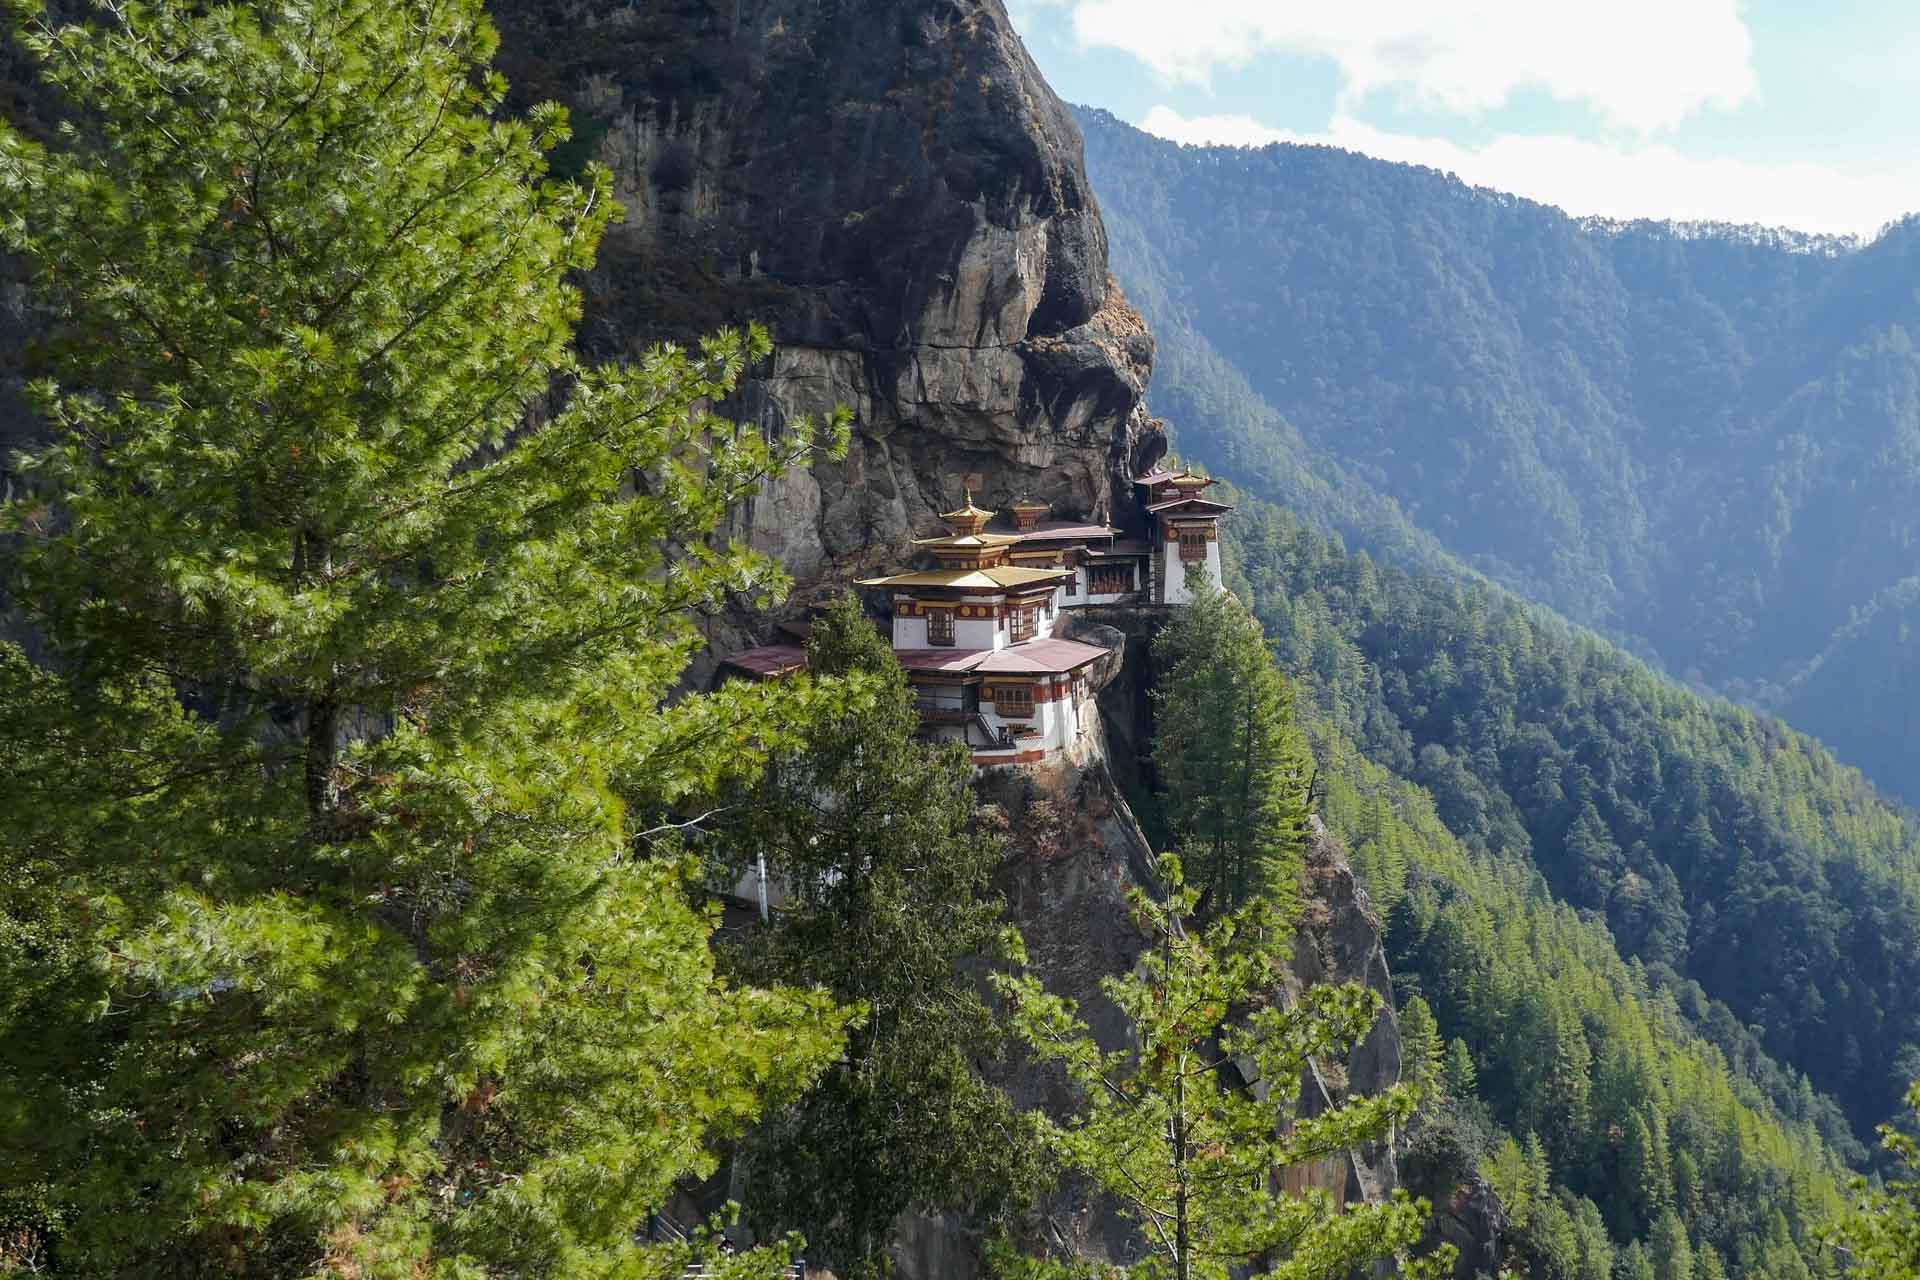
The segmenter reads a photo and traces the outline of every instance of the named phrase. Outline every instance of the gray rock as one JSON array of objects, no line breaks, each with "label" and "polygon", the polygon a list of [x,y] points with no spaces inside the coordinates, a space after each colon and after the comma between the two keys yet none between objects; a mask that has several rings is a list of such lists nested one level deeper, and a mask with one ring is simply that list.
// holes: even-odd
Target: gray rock
[{"label": "gray rock", "polygon": [[1450,1198],[1436,1205],[1421,1247],[1422,1253],[1436,1244],[1451,1244],[1458,1250],[1453,1274],[1460,1280],[1496,1276],[1501,1273],[1502,1241],[1511,1225],[1496,1193],[1483,1178],[1477,1176],[1456,1190]]},{"label": "gray rock", "polygon": [[[1079,132],[1022,47],[999,0],[692,0],[645,6],[598,0],[557,7],[541,0],[501,0],[492,7],[504,39],[499,61],[523,102],[556,97],[572,106],[583,142],[612,169],[629,218],[609,238],[589,283],[584,343],[592,355],[611,356],[753,318],[767,324],[778,347],[728,408],[776,435],[796,419],[846,404],[857,424],[849,455],[768,488],[729,531],[783,561],[797,583],[793,611],[862,574],[897,566],[971,483],[981,505],[1002,506],[1024,496],[1051,503],[1057,515],[1134,521],[1130,475],[1165,446],[1141,404],[1154,353],[1151,335],[1108,276],[1106,236],[1083,168]],[[761,618],[715,632],[716,645],[740,642]]]}]

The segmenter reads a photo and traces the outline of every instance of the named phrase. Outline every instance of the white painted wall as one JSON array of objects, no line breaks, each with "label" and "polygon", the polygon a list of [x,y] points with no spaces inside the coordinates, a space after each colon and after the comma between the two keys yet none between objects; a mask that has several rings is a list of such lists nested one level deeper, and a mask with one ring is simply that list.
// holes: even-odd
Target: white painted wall
[{"label": "white painted wall", "polygon": [[[1090,696],[1084,703],[1076,704],[1071,695],[1071,676],[1057,677],[1062,696],[1044,702],[1036,701],[1034,715],[1031,719],[1009,720],[999,715],[994,705],[983,694],[980,703],[981,718],[996,736],[1003,727],[1028,726],[1039,729],[1038,735],[1015,739],[1012,747],[1004,749],[1010,752],[1043,749],[1051,753],[1065,750],[1078,740],[1085,720],[1098,714],[1094,700]],[[985,755],[999,748],[983,748],[976,746],[975,750]]]},{"label": "white painted wall", "polygon": [[999,629],[997,621],[992,618],[955,619],[955,648],[969,650],[1002,648],[1008,643],[1005,631]]},{"label": "white painted wall", "polygon": [[[1190,603],[1194,595],[1187,586],[1187,562],[1181,560],[1179,542],[1161,542],[1163,603],[1173,605]],[[1218,586],[1222,580],[1220,545],[1217,539],[1208,543],[1204,571],[1208,582]]]},{"label": "white painted wall", "polygon": [[992,618],[954,618],[954,643],[950,646],[932,644],[929,638],[929,618],[923,614],[905,615],[896,609],[893,620],[891,645],[896,649],[954,648],[958,650],[997,649],[1007,645],[1007,632]]},{"label": "white painted wall", "polygon": [[1224,584],[1220,545],[1217,536],[1208,543],[1205,565],[1206,581],[1217,588]]},{"label": "white painted wall", "polygon": [[1186,585],[1186,562],[1180,558],[1178,541],[1167,542],[1163,537],[1160,542],[1162,598],[1161,603],[1172,605],[1188,603],[1192,597]]}]

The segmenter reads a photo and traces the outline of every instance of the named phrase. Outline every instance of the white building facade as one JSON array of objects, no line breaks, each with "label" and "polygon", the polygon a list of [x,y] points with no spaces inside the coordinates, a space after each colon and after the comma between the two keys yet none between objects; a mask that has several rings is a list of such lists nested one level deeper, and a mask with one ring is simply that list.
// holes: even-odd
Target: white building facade
[{"label": "white building facade", "polygon": [[[993,530],[994,513],[974,506],[970,493],[963,508],[941,515],[951,532],[915,542],[937,565],[860,581],[860,585],[885,590],[891,610],[890,642],[913,690],[925,730],[931,737],[967,743],[977,767],[1035,764],[1072,749],[1098,726],[1092,674],[1109,650],[1060,636],[1064,613],[1078,607],[1176,605],[1191,601],[1190,571],[1221,582],[1218,518],[1232,508],[1203,496],[1213,480],[1185,472],[1158,471],[1137,481],[1148,537],[1131,539],[1104,523],[1048,519],[1046,505],[1019,501],[1010,510],[1011,523]],[[768,645],[731,656],[724,665],[757,678],[776,678],[805,664],[805,651],[792,645]]]}]

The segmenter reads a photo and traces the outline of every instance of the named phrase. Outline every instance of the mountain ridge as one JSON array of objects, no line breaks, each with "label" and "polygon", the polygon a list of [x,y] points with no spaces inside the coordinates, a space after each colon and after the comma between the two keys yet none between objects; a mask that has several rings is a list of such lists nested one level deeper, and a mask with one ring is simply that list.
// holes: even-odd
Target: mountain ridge
[{"label": "mountain ridge", "polygon": [[[1320,522],[1374,549],[1433,535],[1453,559],[1568,615],[1679,677],[1796,721],[1810,714],[1800,677],[1860,609],[1913,573],[1920,520],[1920,218],[1900,219],[1869,243],[1757,228],[1573,219],[1541,203],[1472,187],[1439,172],[1323,147],[1207,148],[1170,143],[1083,108],[1080,116],[1120,278],[1152,321],[1163,345],[1156,406],[1183,398],[1181,366],[1217,357],[1247,384],[1232,412],[1271,420],[1261,431],[1224,421],[1233,413],[1187,412],[1182,445],[1196,455],[1273,456],[1268,470],[1329,472],[1345,517]],[[1887,788],[1906,788],[1920,742],[1904,723],[1863,722],[1856,743],[1828,720],[1829,742]],[[1920,650],[1904,641],[1884,653],[1900,672],[1920,669]],[[1309,487],[1296,478],[1283,496],[1290,504]]]}]

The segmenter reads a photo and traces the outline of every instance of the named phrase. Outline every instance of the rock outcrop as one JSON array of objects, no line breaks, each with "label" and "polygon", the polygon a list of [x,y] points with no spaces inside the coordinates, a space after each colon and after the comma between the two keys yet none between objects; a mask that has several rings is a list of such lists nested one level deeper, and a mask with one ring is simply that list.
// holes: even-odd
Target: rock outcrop
[{"label": "rock outcrop", "polygon": [[[1310,1115],[1336,1105],[1348,1097],[1375,1095],[1401,1080],[1401,1045],[1380,920],[1341,848],[1314,814],[1312,818],[1304,865],[1303,908],[1293,955],[1294,976],[1302,987],[1326,983],[1358,982],[1377,993],[1385,1005],[1366,1036],[1353,1047],[1344,1063],[1312,1063],[1302,1084],[1302,1110]],[[1383,1141],[1349,1153],[1335,1174],[1340,1192],[1349,1200],[1381,1200],[1400,1184],[1392,1145]]]},{"label": "rock outcrop", "polygon": [[[1132,970],[1146,944],[1125,899],[1131,887],[1154,885],[1153,851],[1109,766],[1110,732],[1142,729],[1132,722],[1133,693],[1147,655],[1143,629],[1082,621],[1087,637],[1108,645],[1123,659],[1101,670],[1101,706],[1118,694],[1119,723],[1104,717],[1089,752],[1034,769],[992,771],[980,780],[982,797],[1004,831],[1010,855],[995,883],[1026,942],[1029,963],[1050,991],[1072,998],[1096,1039],[1109,1051],[1128,1044],[1132,1027],[1100,988],[1104,977]],[[1311,1062],[1298,1081],[1288,1081],[1304,1115],[1317,1114],[1355,1096],[1379,1092],[1400,1079],[1401,1048],[1379,920],[1337,842],[1314,820],[1303,868],[1303,907],[1295,943],[1291,990],[1322,982],[1361,982],[1389,1002],[1365,1038],[1342,1059]],[[1034,1208],[1027,1245],[1125,1265],[1143,1256],[1146,1247],[1136,1227],[1090,1187],[1070,1178]],[[896,1272],[906,1280],[973,1280],[978,1272],[978,1227],[956,1216],[909,1215],[901,1221],[895,1248]],[[1287,1172],[1289,1186],[1323,1188],[1344,1201],[1384,1199],[1400,1184],[1391,1143],[1378,1143]],[[1062,1073],[1015,1060],[997,1080],[1020,1106],[1065,1115],[1077,1106]],[[1270,1083],[1248,1078],[1244,1083],[1259,1091]]]},{"label": "rock outcrop", "polygon": [[1451,1196],[1437,1203],[1425,1237],[1420,1246],[1423,1252],[1438,1245],[1449,1244],[1457,1250],[1453,1275],[1461,1280],[1501,1274],[1506,1256],[1501,1246],[1511,1224],[1493,1188],[1481,1177],[1476,1175],[1453,1191]]},{"label": "rock outcrop", "polygon": [[764,492],[734,530],[784,563],[799,587],[795,605],[862,572],[891,566],[970,485],[984,506],[1031,496],[1063,515],[1130,517],[1130,477],[1165,447],[1141,405],[1153,340],[1108,275],[1106,238],[1083,167],[1078,130],[1023,49],[999,0],[691,0],[636,6],[605,0],[499,0],[500,65],[523,99],[557,98],[572,107],[579,133],[563,163],[607,162],[629,216],[610,236],[589,285],[583,343],[602,356],[755,318],[769,326],[778,350],[745,386],[736,407],[775,435],[794,419],[845,404],[856,417],[851,452]]}]

